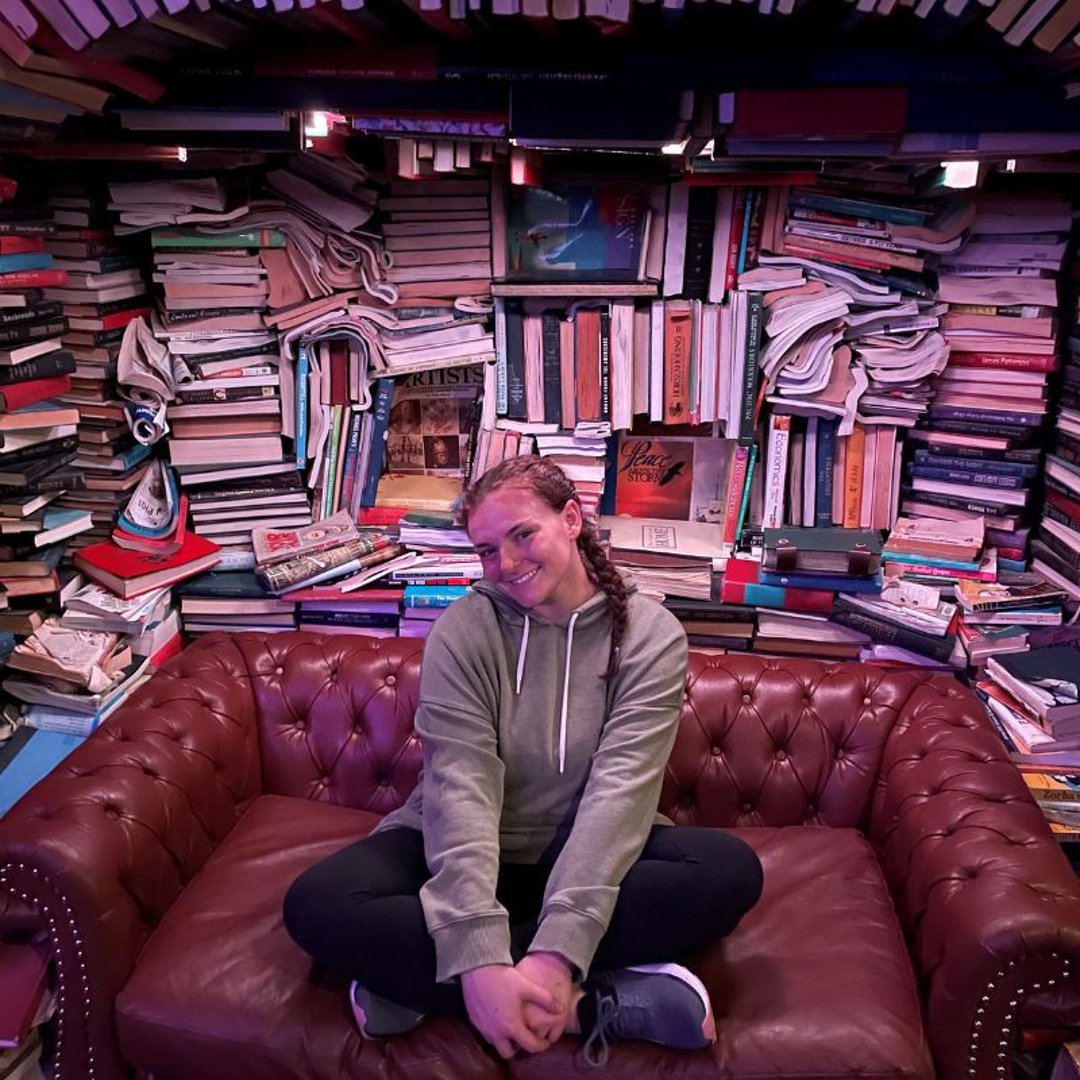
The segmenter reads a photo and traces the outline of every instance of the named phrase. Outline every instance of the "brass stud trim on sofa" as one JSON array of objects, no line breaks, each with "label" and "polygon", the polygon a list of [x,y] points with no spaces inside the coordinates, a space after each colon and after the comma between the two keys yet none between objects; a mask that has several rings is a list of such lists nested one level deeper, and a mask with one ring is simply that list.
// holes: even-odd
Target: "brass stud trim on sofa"
[{"label": "brass stud trim on sofa", "polygon": [[[62,1080],[62,1051],[64,1044],[64,1026],[68,1000],[69,982],[66,975],[63,954],[52,907],[38,896],[21,891],[15,892],[8,886],[8,873],[29,874],[44,881],[45,877],[38,868],[22,863],[7,863],[0,867],[0,889],[9,892],[35,907],[46,919],[49,937],[53,946],[57,976],[57,1039],[53,1080]],[[90,990],[82,939],[77,929],[71,906],[61,894],[57,893],[63,908],[74,945],[75,958],[79,971],[78,977],[82,988],[82,1020],[88,1032],[85,1080],[94,1080],[96,1073],[93,1044],[89,1037],[90,1015]]]}]

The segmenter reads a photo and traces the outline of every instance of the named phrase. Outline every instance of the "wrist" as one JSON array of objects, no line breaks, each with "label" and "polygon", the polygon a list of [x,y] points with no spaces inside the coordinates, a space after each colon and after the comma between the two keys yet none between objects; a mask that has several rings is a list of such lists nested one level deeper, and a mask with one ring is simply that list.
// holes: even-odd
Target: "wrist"
[{"label": "wrist", "polygon": [[548,950],[535,950],[528,953],[529,956],[558,967],[569,976],[572,978],[574,974],[574,965],[565,957],[559,952]]}]

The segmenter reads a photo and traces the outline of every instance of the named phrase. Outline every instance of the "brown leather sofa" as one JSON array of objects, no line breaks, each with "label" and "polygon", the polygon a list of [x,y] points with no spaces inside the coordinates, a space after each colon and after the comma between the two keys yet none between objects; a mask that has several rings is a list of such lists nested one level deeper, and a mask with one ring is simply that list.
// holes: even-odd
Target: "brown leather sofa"
[{"label": "brown leather sofa", "polygon": [[[133,1074],[162,1080],[337,1080],[341,1078],[556,1078],[587,1074],[569,1037],[546,1054],[503,1062],[461,1021],[437,1017],[399,1040],[364,1042],[353,1025],[340,974],[316,971],[284,932],[280,911],[284,891],[301,870],[359,836],[404,799],[417,778],[422,753],[412,730],[422,646],[416,641],[291,633],[207,636],[172,661],[0,822],[0,887],[8,898],[0,926],[43,922],[56,943],[60,1001],[59,1080],[107,1080]],[[617,1045],[605,1074],[633,1077],[924,1080],[995,1080],[1006,1077],[1019,1026],[1080,1027],[1080,893],[1070,868],[971,695],[954,681],[868,667],[692,653],[681,729],[667,772],[660,808],[678,822],[735,829],[756,848],[765,866],[764,897],[730,938],[689,960],[713,993],[720,1039],[710,1050],[680,1054],[640,1042]]]}]

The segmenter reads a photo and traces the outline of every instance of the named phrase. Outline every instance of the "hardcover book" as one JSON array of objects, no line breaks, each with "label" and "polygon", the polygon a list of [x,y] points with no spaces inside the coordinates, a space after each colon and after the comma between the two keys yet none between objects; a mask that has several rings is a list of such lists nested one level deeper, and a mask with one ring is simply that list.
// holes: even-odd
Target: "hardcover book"
[{"label": "hardcover book", "polygon": [[679,436],[637,436],[621,434],[619,440],[616,470],[615,514],[714,523],[723,522],[727,475],[733,443],[728,440]]},{"label": "hardcover book", "polygon": [[508,188],[506,242],[506,281],[622,282],[643,280],[647,254],[647,241],[651,213],[647,193],[639,186],[574,184],[545,188],[512,185]]}]

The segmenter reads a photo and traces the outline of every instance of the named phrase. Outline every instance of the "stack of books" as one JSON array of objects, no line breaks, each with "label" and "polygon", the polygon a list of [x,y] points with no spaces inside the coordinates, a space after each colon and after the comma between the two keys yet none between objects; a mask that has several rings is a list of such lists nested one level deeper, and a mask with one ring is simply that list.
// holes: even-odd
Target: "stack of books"
[{"label": "stack of books", "polygon": [[1044,498],[1037,538],[1032,541],[1033,568],[1054,584],[1065,590],[1073,602],[1080,601],[1080,260],[1074,259],[1071,269],[1071,293],[1068,309],[1071,326],[1067,341],[1066,361],[1061,379],[1059,405],[1044,470]]},{"label": "stack of books", "polygon": [[1030,494],[1038,469],[1042,428],[1047,416],[1046,390],[1048,374],[1056,368],[1057,286],[1071,218],[1068,202],[1047,197],[983,196],[977,200],[970,241],[957,251],[942,256],[938,295],[950,307],[942,323],[951,350],[948,367],[935,382],[935,397],[928,420],[913,434],[919,445],[907,472],[908,482],[902,507],[908,513],[948,518],[975,513],[985,516],[989,542],[997,551],[999,573],[1020,573],[1026,570]]},{"label": "stack of books", "polygon": [[288,529],[257,527],[252,534],[256,575],[270,595],[287,597],[293,592],[333,582],[345,591],[360,587],[359,577],[369,570],[402,554],[404,549],[386,534],[371,532],[360,533],[347,513],[343,511],[331,517],[307,527]]},{"label": "stack of books", "polygon": [[984,584],[964,579],[956,584],[955,590],[962,614],[959,632],[971,664],[978,673],[990,657],[1029,650],[1032,640],[1046,635],[1040,629],[1061,627],[1063,619],[1062,605],[1068,594],[1045,580],[1032,585]]},{"label": "stack of books", "polygon": [[1074,646],[1059,645],[1033,649],[1026,652],[990,657],[987,661],[984,678],[975,684],[976,691],[985,703],[991,720],[1009,749],[1011,758],[1025,772],[1075,773],[1080,770],[1080,702],[1077,682],[1080,669],[1080,649]]},{"label": "stack of books", "polygon": [[222,631],[232,632],[251,631],[273,633],[295,629],[296,603],[290,598],[280,599],[271,594],[251,570],[225,571],[215,570],[187,580],[176,586],[175,593],[179,600],[185,635],[191,637]]},{"label": "stack of books", "polygon": [[490,186],[487,179],[454,179],[394,180],[378,203],[384,241],[391,260],[386,279],[397,287],[400,303],[413,303],[418,299],[451,299],[468,296],[490,296],[492,279]]}]

